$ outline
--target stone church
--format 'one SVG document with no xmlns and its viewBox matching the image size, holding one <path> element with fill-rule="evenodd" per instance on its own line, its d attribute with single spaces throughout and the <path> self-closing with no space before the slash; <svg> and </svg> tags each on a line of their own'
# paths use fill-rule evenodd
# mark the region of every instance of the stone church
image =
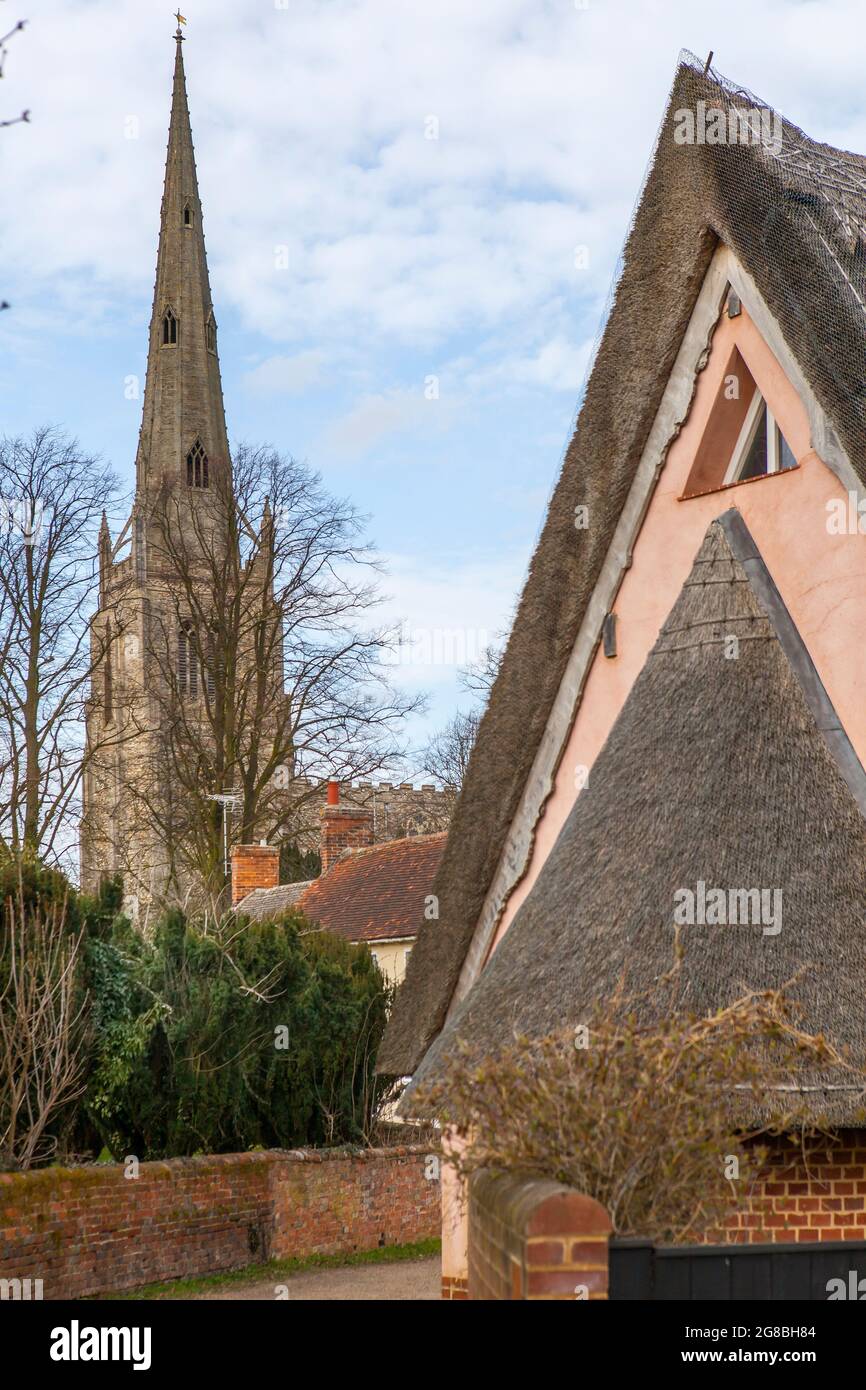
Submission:
<svg viewBox="0 0 866 1390">
<path fill-rule="evenodd" d="M 182 614 L 185 577 L 172 572 L 171 529 L 221 547 L 222 510 L 215 499 L 231 492 L 231 467 L 195 161 L 185 84 L 181 34 L 178 29 L 172 103 L 141 429 L 137 453 L 135 498 L 129 519 L 114 544 L 105 520 L 100 537 L 100 601 L 92 625 L 95 670 L 87 717 L 88 745 L 104 749 L 85 778 L 81 839 L 81 885 L 91 891 L 103 874 L 122 873 L 131 908 L 161 896 L 173 871 L 156 801 L 171 797 L 171 788 L 162 786 L 160 727 L 165 721 L 166 683 L 176 686 L 175 694 L 195 701 L 206 678 L 196 660 L 195 643 Z"/>
<path fill-rule="evenodd" d="M 93 676 L 86 720 L 91 757 L 84 780 L 80 847 L 82 888 L 93 892 L 104 875 L 122 875 L 127 909 L 135 916 L 154 902 L 190 902 L 190 885 L 205 867 L 213 885 L 221 889 L 233 834 L 237 771 L 223 772 L 209 740 L 219 690 L 208 651 L 234 593 L 220 581 L 226 571 L 267 609 L 274 568 L 268 566 L 268 528 L 273 526 L 266 502 L 257 540 L 245 570 L 241 550 L 197 178 L 186 92 L 181 33 L 178 29 L 171 114 L 134 501 L 129 519 L 114 542 L 104 519 L 99 542 L 100 598 L 91 626 Z M 363 784 L 343 787 L 344 799 L 373 809 L 376 841 L 444 829 L 448 822 L 454 789 Z M 327 783 L 309 783 L 290 766 L 288 797 L 284 779 L 272 794 L 300 808 L 292 823 L 277 834 L 315 849 Z M 283 687 L 282 631 L 269 644 L 265 660 L 271 693 L 267 723 L 279 726 Z M 272 833 L 280 814 L 244 828 L 248 840 Z M 208 823 L 202 830 L 202 798 L 207 798 Z M 261 586 L 247 582 L 261 568 Z"/>
</svg>

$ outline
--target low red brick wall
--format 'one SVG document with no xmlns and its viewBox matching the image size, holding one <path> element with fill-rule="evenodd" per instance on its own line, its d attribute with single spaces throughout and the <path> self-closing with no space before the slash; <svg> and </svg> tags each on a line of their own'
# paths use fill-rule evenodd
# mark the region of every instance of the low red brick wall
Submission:
<svg viewBox="0 0 866 1390">
<path fill-rule="evenodd" d="M 478 1172 L 470 1182 L 469 1205 L 468 1297 L 472 1300 L 574 1301 L 607 1299 L 608 1286 L 608 1238 L 612 1227 L 608 1215 L 597 1202 L 557 1183 L 518 1176 Z"/>
<path fill-rule="evenodd" d="M 428 1148 L 405 1147 L 350 1154 L 339 1151 L 294 1151 L 223 1155 L 140 1164 L 137 1177 L 125 1177 L 122 1165 L 95 1165 L 74 1169 L 51 1168 L 23 1174 L 0 1174 L 0 1278 L 42 1279 L 44 1299 L 66 1299 L 130 1288 L 142 1284 L 233 1269 L 269 1259 L 343 1253 L 426 1239 L 440 1234 L 440 1184 L 429 1177 Z"/>
<path fill-rule="evenodd" d="M 456 1271 L 443 1272 L 442 1293 L 444 1299 L 602 1299 L 607 1297 L 607 1242 L 611 1227 L 607 1214 L 597 1202 L 552 1182 L 481 1172 L 471 1178 L 468 1199 L 468 1279 Z M 773 1142 L 766 1167 L 724 1227 L 698 1238 L 709 1244 L 800 1242 L 866 1240 L 866 1130 L 846 1130 L 823 1143 L 780 1140 Z"/>
<path fill-rule="evenodd" d="M 751 1193 L 744 1197 L 739 1210 L 730 1218 L 723 1229 L 708 1234 L 705 1238 L 708 1243 L 750 1243 L 866 1240 L 866 1130 L 849 1130 L 837 1132 L 832 1143 L 778 1141 L 773 1144 L 769 1161 Z"/>
</svg>

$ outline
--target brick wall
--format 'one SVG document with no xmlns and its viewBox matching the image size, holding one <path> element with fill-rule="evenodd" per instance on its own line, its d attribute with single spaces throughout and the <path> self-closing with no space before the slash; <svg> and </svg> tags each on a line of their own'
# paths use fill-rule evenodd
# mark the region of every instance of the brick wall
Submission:
<svg viewBox="0 0 866 1390">
<path fill-rule="evenodd" d="M 322 824 L 320 846 L 322 876 L 326 873 L 347 849 L 357 849 L 372 846 L 374 842 L 372 812 L 366 808 L 326 805 L 321 814 Z"/>
<path fill-rule="evenodd" d="M 122 1165 L 92 1165 L 76 1169 L 50 1168 L 24 1174 L 0 1174 L 0 1278 L 42 1279 L 45 1299 L 67 1299 L 236 1268 L 270 1259 L 351 1252 L 430 1238 L 439 1234 L 440 1213 L 439 1182 L 426 1177 L 428 1148 L 407 1147 L 350 1154 L 338 1151 L 295 1151 L 224 1155 L 141 1164 L 138 1178 L 125 1178 Z"/>
<path fill-rule="evenodd" d="M 277 887 L 279 880 L 279 846 L 235 844 L 231 851 L 232 895 L 233 907 L 248 894 L 256 889 Z"/>
<path fill-rule="evenodd" d="M 483 1172 L 475 1174 L 470 1182 L 469 1213 L 468 1297 L 473 1300 L 573 1301 L 578 1298 L 601 1300 L 608 1298 L 608 1238 L 612 1227 L 608 1215 L 597 1202 L 555 1182 Z M 452 1299 L 458 1292 L 450 1282 L 443 1295 Z"/>
<path fill-rule="evenodd" d="M 557 1184 L 513 1176 L 479 1173 L 470 1182 L 468 1205 L 468 1278 L 456 1268 L 443 1269 L 442 1296 L 446 1299 L 574 1299 L 576 1286 L 586 1286 L 590 1300 L 607 1297 L 607 1243 L 610 1223 L 601 1205 Z M 819 1242 L 866 1239 L 866 1130 L 847 1130 L 822 1143 L 778 1139 L 772 1144 L 767 1166 L 723 1227 L 702 1237 L 705 1244 Z"/>
<path fill-rule="evenodd" d="M 797 1142 L 781 1140 L 773 1144 L 769 1161 L 754 1188 L 722 1230 L 707 1234 L 708 1243 L 753 1243 L 866 1239 L 866 1130 L 839 1131 L 831 1144 L 807 1141 L 805 1148 Z"/>
</svg>

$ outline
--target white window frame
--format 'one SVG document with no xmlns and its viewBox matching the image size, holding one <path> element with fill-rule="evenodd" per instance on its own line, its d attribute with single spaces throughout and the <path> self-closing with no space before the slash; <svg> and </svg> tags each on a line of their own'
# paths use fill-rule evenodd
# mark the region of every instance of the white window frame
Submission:
<svg viewBox="0 0 866 1390">
<path fill-rule="evenodd" d="M 767 426 L 767 464 L 766 475 L 756 475 L 756 477 L 769 475 L 780 471 L 781 450 L 780 443 L 780 432 L 774 415 L 759 389 L 756 385 L 754 395 L 747 411 L 722 485 L 729 485 L 740 481 L 739 474 L 748 456 L 760 423 L 762 406 L 766 408 Z"/>
</svg>

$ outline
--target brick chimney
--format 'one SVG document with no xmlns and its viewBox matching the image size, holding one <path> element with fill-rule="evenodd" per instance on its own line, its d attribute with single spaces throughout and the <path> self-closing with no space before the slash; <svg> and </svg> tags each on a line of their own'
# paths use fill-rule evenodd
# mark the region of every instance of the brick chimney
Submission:
<svg viewBox="0 0 866 1390">
<path fill-rule="evenodd" d="M 233 846 L 231 853 L 232 881 L 232 907 L 236 906 L 238 902 L 255 889 L 276 887 L 279 882 L 279 847 L 262 842 L 258 845 L 240 844 Z"/>
<path fill-rule="evenodd" d="M 367 847 L 374 843 L 372 809 L 364 807 L 341 805 L 339 801 L 339 782 L 332 778 L 328 784 L 326 806 L 322 809 L 321 847 L 322 876 L 326 874 L 345 850 Z"/>
</svg>

